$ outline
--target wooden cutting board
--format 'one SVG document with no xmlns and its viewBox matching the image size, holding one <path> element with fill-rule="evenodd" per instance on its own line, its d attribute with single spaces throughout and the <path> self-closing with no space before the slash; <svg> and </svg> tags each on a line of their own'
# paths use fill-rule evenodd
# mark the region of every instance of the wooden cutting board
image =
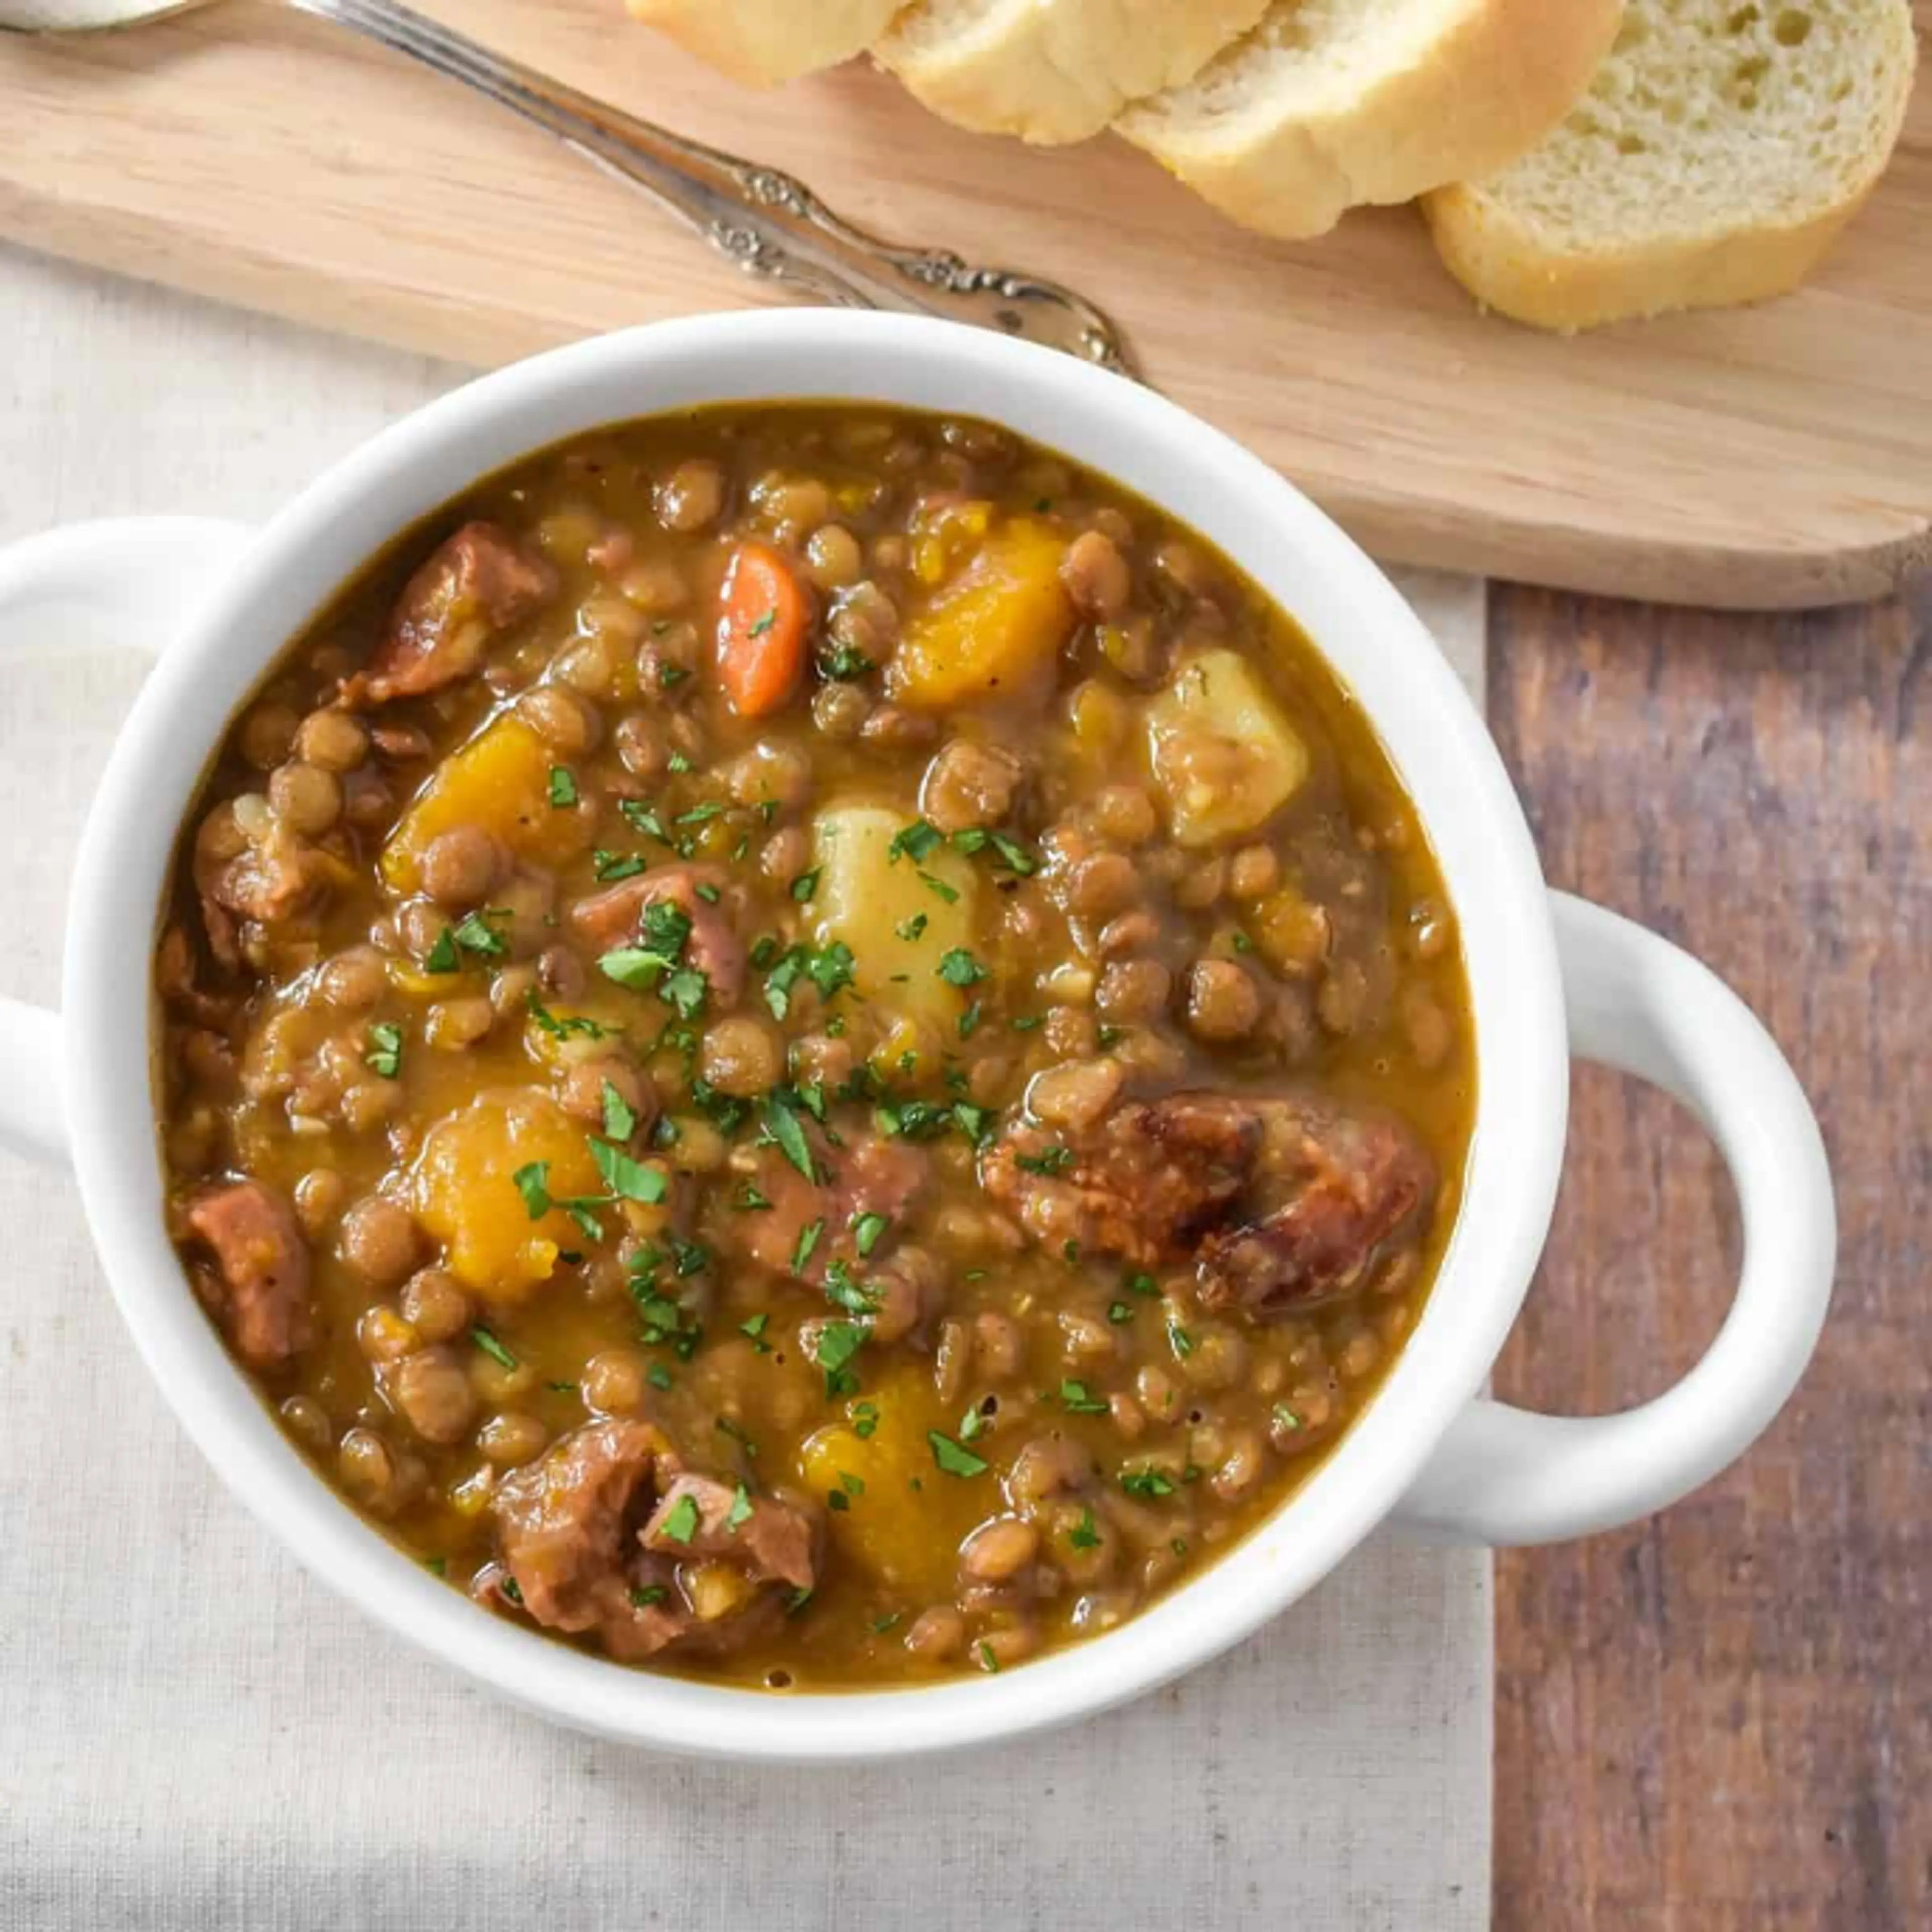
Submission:
<svg viewBox="0 0 1932 1932">
<path fill-rule="evenodd" d="M 688 135 L 794 170 L 847 214 L 884 232 L 1072 282 L 1126 326 L 1150 380 L 1279 464 L 1382 556 L 1648 598 L 1748 606 L 1803 606 L 1880 594 L 1932 555 L 1932 87 L 1922 81 L 1906 142 L 1885 184 L 1809 289 L 1764 306 L 1555 339 L 1478 314 L 1441 270 L 1412 210 L 1360 214 L 1319 244 L 1272 245 L 1226 224 L 1139 155 L 1111 140 L 1052 153 L 950 130 L 862 63 L 766 97 L 734 89 L 623 19 L 617 0 L 443 0 L 433 9 L 484 41 Z M 479 364 L 649 318 L 784 298 L 748 279 L 664 214 L 500 109 L 337 29 L 256 0 L 78 44 L 0 38 L 0 234 L 109 267 Z"/>
</svg>

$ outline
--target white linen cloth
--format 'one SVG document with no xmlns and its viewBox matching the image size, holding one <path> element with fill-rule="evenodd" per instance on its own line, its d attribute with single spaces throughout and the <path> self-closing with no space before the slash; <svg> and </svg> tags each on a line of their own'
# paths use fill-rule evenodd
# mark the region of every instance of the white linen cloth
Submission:
<svg viewBox="0 0 1932 1932">
<path fill-rule="evenodd" d="M 1234 1653 L 1133 1707 L 1016 1747 L 921 1763 L 812 1773 L 694 1765 L 586 1741 L 497 1703 L 369 1623 L 303 1571 L 246 1516 L 183 1438 L 121 1329 L 66 1178 L 0 1157 L 0 1932 L 88 1932 L 109 1926 L 268 1932 L 312 1928 L 1037 1928 L 1046 1932 L 1261 1926 L 1300 1932 L 1469 1932 L 1488 1923 L 1492 1659 L 1488 1556 L 1373 1540 L 1320 1589 Z M 462 374 L 0 249 L 0 542 L 86 516 L 165 509 L 261 518 L 321 465 Z M 0 852 L 7 886 L 0 988 L 52 1001 L 68 857 L 99 765 L 143 669 L 134 654 L 56 651 L 0 664 Z M 1405 581 L 1467 676 L 1480 678 L 1481 586 L 1420 575 Z M 125 943 L 146 945 L 151 909 L 129 905 Z"/>
</svg>

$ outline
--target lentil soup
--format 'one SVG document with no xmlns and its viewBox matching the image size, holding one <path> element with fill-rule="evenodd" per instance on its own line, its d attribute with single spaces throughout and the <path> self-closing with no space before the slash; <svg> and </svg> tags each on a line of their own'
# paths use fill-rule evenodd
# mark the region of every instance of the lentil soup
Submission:
<svg viewBox="0 0 1932 1932">
<path fill-rule="evenodd" d="M 622 1662 L 772 1690 L 872 1688 L 994 1670 L 1114 1625 L 1211 1562 L 1294 1492 L 1368 1402 L 1418 1316 L 1453 1221 L 1475 1106 L 1474 1045 L 1454 922 L 1427 843 L 1376 740 L 1322 658 L 1227 560 L 1143 501 L 991 425 L 855 405 L 709 410 L 574 439 L 476 487 L 364 572 L 280 661 L 228 734 L 184 829 L 158 950 L 160 1108 L 171 1231 L 196 1294 L 291 1437 L 361 1514 L 480 1603 Z"/>
</svg>

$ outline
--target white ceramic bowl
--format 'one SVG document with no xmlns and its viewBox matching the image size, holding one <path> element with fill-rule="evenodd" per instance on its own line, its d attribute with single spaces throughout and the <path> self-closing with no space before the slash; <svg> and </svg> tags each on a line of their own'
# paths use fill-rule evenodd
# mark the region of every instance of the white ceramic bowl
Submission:
<svg viewBox="0 0 1932 1932">
<path fill-rule="evenodd" d="M 404 419 L 327 472 L 259 532 L 180 518 L 82 526 L 0 552 L 0 643 L 49 628 L 169 641 L 118 741 L 92 812 L 72 886 L 62 1016 L 0 1005 L 0 1133 L 16 1147 L 70 1161 L 110 1286 L 159 1385 L 218 1473 L 302 1562 L 377 1618 L 487 1684 L 556 1720 L 617 1739 L 745 1760 L 823 1760 L 917 1752 L 1016 1736 L 1138 1694 L 1238 1641 L 1318 1581 L 1385 1517 L 1441 1535 L 1504 1543 L 1552 1539 L 1605 1528 L 1666 1505 L 1720 1468 L 1767 1424 L 1803 1368 L 1826 1308 L 1835 1239 L 1829 1179 L 1813 1116 L 1772 1041 L 1738 999 L 1686 955 L 1612 914 L 1546 890 L 1524 820 L 1486 730 L 1430 635 L 1382 573 L 1328 519 L 1270 469 L 1154 393 L 1048 352 L 933 322 L 800 309 L 665 323 L 583 343 L 490 375 Z M 198 1308 L 165 1236 L 150 1084 L 149 946 L 172 842 L 212 748 L 260 674 L 336 589 L 399 531 L 500 466 L 580 430 L 694 404 L 770 398 L 854 398 L 989 417 L 1119 480 L 1210 537 L 1298 619 L 1373 719 L 1434 842 L 1460 924 L 1474 1004 L 1480 1096 L 1465 1198 L 1438 1280 L 1411 1342 L 1370 1408 L 1302 1491 L 1232 1554 L 1118 1631 L 998 1676 L 878 1694 L 776 1696 L 627 1671 L 495 1618 L 439 1582 L 357 1520 L 283 1438 Z M 1738 1190 L 1745 1257 L 1734 1309 L 1707 1356 L 1667 1394 L 1621 1416 L 1549 1419 L 1478 1398 L 1543 1248 L 1564 1138 L 1570 1052 L 1625 1068 L 1677 1094 L 1717 1136 Z"/>
</svg>

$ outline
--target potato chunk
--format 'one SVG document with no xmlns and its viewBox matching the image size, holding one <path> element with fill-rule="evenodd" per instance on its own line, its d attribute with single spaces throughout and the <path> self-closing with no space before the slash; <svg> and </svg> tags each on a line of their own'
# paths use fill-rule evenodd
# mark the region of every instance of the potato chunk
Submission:
<svg viewBox="0 0 1932 1932">
<path fill-rule="evenodd" d="M 974 1527 L 1002 1508 L 1001 1493 L 992 1472 L 964 1478 L 943 1472 L 935 1462 L 928 1432 L 936 1429 L 957 1442 L 959 1417 L 942 1413 L 925 1372 L 910 1365 L 866 1381 L 865 1392 L 848 1406 L 848 1420 L 820 1428 L 802 1445 L 798 1468 L 806 1484 L 820 1501 L 843 1493 L 848 1502 L 829 1514 L 830 1534 L 839 1557 L 898 1592 L 934 1601 L 949 1600 L 957 1588 L 957 1546 Z M 860 1436 L 855 1424 L 866 1402 L 877 1412 L 869 1436 Z"/>
<path fill-rule="evenodd" d="M 584 1237 L 561 1209 L 554 1208 L 533 1219 L 514 1176 L 532 1163 L 548 1162 L 544 1188 L 553 1198 L 596 1195 L 603 1191 L 583 1127 L 547 1095 L 526 1090 L 485 1092 L 430 1129 L 410 1174 L 411 1203 L 420 1225 L 443 1245 L 443 1264 L 466 1286 L 489 1300 L 521 1300 L 551 1276 L 561 1249 L 584 1246 Z"/>
<path fill-rule="evenodd" d="M 531 727 L 513 715 L 500 716 L 441 764 L 400 819 L 380 856 L 385 883 L 400 894 L 420 890 L 422 856 L 431 841 L 456 826 L 480 826 L 518 856 L 548 863 L 567 857 L 583 843 L 572 814 L 552 805 L 549 794 L 550 772 L 557 756 Z"/>
<path fill-rule="evenodd" d="M 1249 663 L 1233 650 L 1211 649 L 1189 658 L 1178 667 L 1172 681 L 1148 706 L 1148 747 L 1151 774 L 1166 799 L 1174 838 L 1183 846 L 1199 848 L 1252 836 L 1290 799 L 1306 778 L 1310 764 L 1306 745 Z"/>
<path fill-rule="evenodd" d="M 993 532 L 958 574 L 906 622 L 899 647 L 887 668 L 887 690 L 894 700 L 912 707 L 940 710 L 989 698 L 1024 698 L 1042 688 L 1060 650 L 1075 628 L 1076 614 L 1058 574 L 1066 546 L 1063 538 L 1042 523 L 1022 518 Z"/>
<path fill-rule="evenodd" d="M 964 995 L 939 976 L 940 964 L 948 951 L 972 946 L 978 879 L 968 861 L 947 845 L 935 845 L 921 858 L 892 854 L 893 841 L 914 821 L 910 815 L 880 805 L 843 802 L 821 811 L 812 824 L 813 864 L 821 874 L 812 902 L 814 943 L 821 946 L 841 940 L 853 953 L 855 984 L 860 995 L 890 1014 L 950 1025 L 964 1007 Z"/>
</svg>

